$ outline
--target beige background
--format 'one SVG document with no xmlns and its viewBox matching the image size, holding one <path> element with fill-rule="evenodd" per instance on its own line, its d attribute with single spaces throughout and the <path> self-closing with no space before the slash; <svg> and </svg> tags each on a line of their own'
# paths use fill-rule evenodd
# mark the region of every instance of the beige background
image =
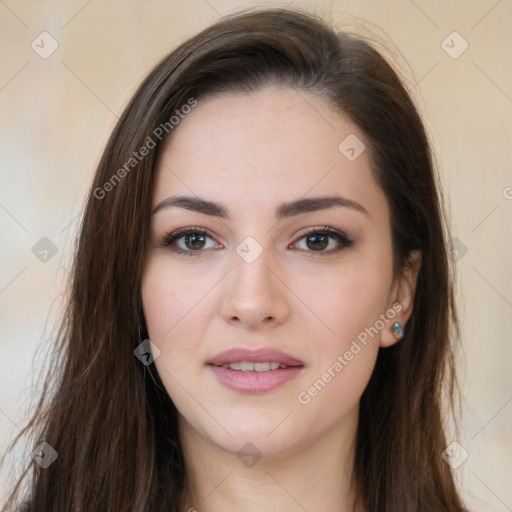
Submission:
<svg viewBox="0 0 512 512">
<path fill-rule="evenodd" d="M 34 392 L 37 370 L 48 345 L 35 352 L 42 338 L 49 333 L 59 308 L 82 203 L 104 143 L 125 103 L 146 72 L 178 43 L 233 9 L 253 5 L 286 5 L 234 0 L 193 0 L 186 3 L 158 1 L 30 1 L 0 0 L 0 160 L 2 181 L 0 191 L 1 254 L 0 295 L 1 314 L 0 447 L 16 432 Z M 511 463 L 512 447 L 512 342 L 508 328 L 512 313 L 512 236 L 512 181 L 510 144 L 512 140 L 512 88 L 510 58 L 512 43 L 512 2 L 508 0 L 470 1 L 332 1 L 292 2 L 328 16 L 347 27 L 377 32 L 394 56 L 420 106 L 433 139 L 451 213 L 459 260 L 459 298 L 463 328 L 465 374 L 460 375 L 464 391 L 462 434 L 457 440 L 470 456 L 455 470 L 469 505 L 477 512 L 512 511 Z M 59 251 L 43 263 L 31 250 L 42 237 L 48 237 Z M 49 36 L 39 36 L 46 30 L 59 45 L 55 52 L 44 59 L 30 46 L 33 41 L 40 54 L 51 49 Z M 469 47 L 455 59 L 466 43 Z"/>
</svg>

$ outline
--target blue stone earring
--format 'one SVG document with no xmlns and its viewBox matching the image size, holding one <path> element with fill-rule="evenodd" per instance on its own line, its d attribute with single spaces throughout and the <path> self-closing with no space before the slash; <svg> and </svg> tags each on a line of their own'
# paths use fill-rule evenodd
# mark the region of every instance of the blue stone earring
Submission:
<svg viewBox="0 0 512 512">
<path fill-rule="evenodd" d="M 393 334 L 397 340 L 399 340 L 403 337 L 404 333 L 404 331 L 403 327 L 399 322 L 395 322 L 392 326 L 392 330 Z"/>
</svg>

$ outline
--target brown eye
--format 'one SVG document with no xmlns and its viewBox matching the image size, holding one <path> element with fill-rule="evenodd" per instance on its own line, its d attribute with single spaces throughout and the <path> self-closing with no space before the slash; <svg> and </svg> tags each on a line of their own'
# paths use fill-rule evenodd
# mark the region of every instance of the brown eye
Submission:
<svg viewBox="0 0 512 512">
<path fill-rule="evenodd" d="M 187 235 L 184 237 L 186 247 L 190 249 L 195 250 L 201 249 L 204 247 L 205 243 L 205 236 L 203 235 L 197 234 L 193 234 L 191 235 Z"/>
<path fill-rule="evenodd" d="M 217 249 L 222 247 L 221 245 L 216 243 L 208 233 L 208 232 L 200 228 L 183 228 L 168 235 L 162 240 L 161 245 L 164 247 L 169 247 L 170 250 L 176 253 L 191 256 L 201 255 L 206 249 L 213 248 Z M 212 241 L 209 248 L 207 246 L 208 240 Z"/>
<path fill-rule="evenodd" d="M 317 235 L 308 235 L 306 238 L 308 247 L 314 250 L 321 250 L 325 249 L 328 245 L 329 241 L 329 237 L 325 235 L 321 235 L 315 234 Z"/>
<path fill-rule="evenodd" d="M 298 242 L 292 247 L 302 249 L 311 254 L 326 255 L 334 253 L 351 246 L 354 243 L 343 233 L 326 226 L 322 229 L 317 228 L 309 231 L 309 232 L 299 238 Z M 298 247 L 299 243 L 301 243 L 305 239 L 305 247 Z M 331 249 L 326 250 L 327 246 Z"/>
</svg>

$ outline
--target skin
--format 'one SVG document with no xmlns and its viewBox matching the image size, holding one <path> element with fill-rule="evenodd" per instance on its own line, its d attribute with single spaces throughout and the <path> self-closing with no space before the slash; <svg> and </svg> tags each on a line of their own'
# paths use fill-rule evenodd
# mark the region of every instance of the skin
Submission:
<svg viewBox="0 0 512 512">
<path fill-rule="evenodd" d="M 223 219 L 173 206 L 154 213 L 142 284 L 142 301 L 150 338 L 161 352 L 154 362 L 164 385 L 180 413 L 180 432 L 191 479 L 186 505 L 203 512 L 214 512 L 230 510 L 351 511 L 349 482 L 358 417 L 358 403 L 372 373 L 379 349 L 397 343 L 390 327 L 395 320 L 405 326 L 410 315 L 420 260 L 417 252 L 411 254 L 411 266 L 394 279 L 388 203 L 371 172 L 368 150 L 351 162 L 337 148 L 348 135 L 355 134 L 363 143 L 366 139 L 357 126 L 316 95 L 285 88 L 268 87 L 252 94 L 230 93 L 202 98 L 166 141 L 158 157 L 153 195 L 153 210 L 162 200 L 177 194 L 196 196 L 224 204 L 232 218 Z M 223 350 L 241 346 L 252 349 L 275 347 L 305 362 L 299 377 L 272 391 L 253 395 L 227 389 L 206 365 L 207 360 Z M 298 393 L 308 390 L 362 333 L 398 302 L 402 309 L 306 404 L 298 402 Z M 367 215 L 352 208 L 339 206 L 277 220 L 274 211 L 280 204 L 306 197 L 331 196 L 334 192 L 365 207 Z M 193 256 L 178 254 L 160 243 L 167 234 L 184 227 L 201 227 L 209 232 L 202 249 Z M 354 243 L 330 253 L 341 244 L 329 237 L 329 246 L 321 248 L 302 237 L 306 229 L 326 226 L 345 232 Z M 235 250 L 248 235 L 256 239 L 263 251 L 256 260 L 248 264 Z M 253 466 L 244 465 L 236 455 L 248 441 L 254 445 L 262 457 Z M 196 245 L 181 239 L 178 246 L 192 253 Z"/>
</svg>

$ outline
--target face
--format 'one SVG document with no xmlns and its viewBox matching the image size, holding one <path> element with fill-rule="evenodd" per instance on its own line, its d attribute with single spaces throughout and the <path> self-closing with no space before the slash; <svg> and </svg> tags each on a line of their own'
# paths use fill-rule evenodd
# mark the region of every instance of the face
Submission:
<svg viewBox="0 0 512 512">
<path fill-rule="evenodd" d="M 357 419 L 358 402 L 370 378 L 379 347 L 392 344 L 391 324 L 397 320 L 405 323 L 406 310 L 397 301 L 404 288 L 393 279 L 391 233 L 387 201 L 372 175 L 368 151 L 362 149 L 365 139 L 360 129 L 318 97 L 291 89 L 267 89 L 251 94 L 228 94 L 200 99 L 197 106 L 176 127 L 160 152 L 154 184 L 151 240 L 146 256 L 142 285 L 142 301 L 150 339 L 161 350 L 154 363 L 165 387 L 180 413 L 180 427 L 225 450 L 236 452 L 248 441 L 267 456 L 300 450 L 330 432 L 336 432 Z M 225 358 L 212 359 L 231 348 L 249 351 L 232 355 L 233 367 L 221 367 Z M 280 351 L 288 356 L 288 367 L 262 364 L 286 360 L 280 353 L 256 353 L 259 349 Z M 161 202 L 186 195 L 190 201 Z"/>
</svg>

